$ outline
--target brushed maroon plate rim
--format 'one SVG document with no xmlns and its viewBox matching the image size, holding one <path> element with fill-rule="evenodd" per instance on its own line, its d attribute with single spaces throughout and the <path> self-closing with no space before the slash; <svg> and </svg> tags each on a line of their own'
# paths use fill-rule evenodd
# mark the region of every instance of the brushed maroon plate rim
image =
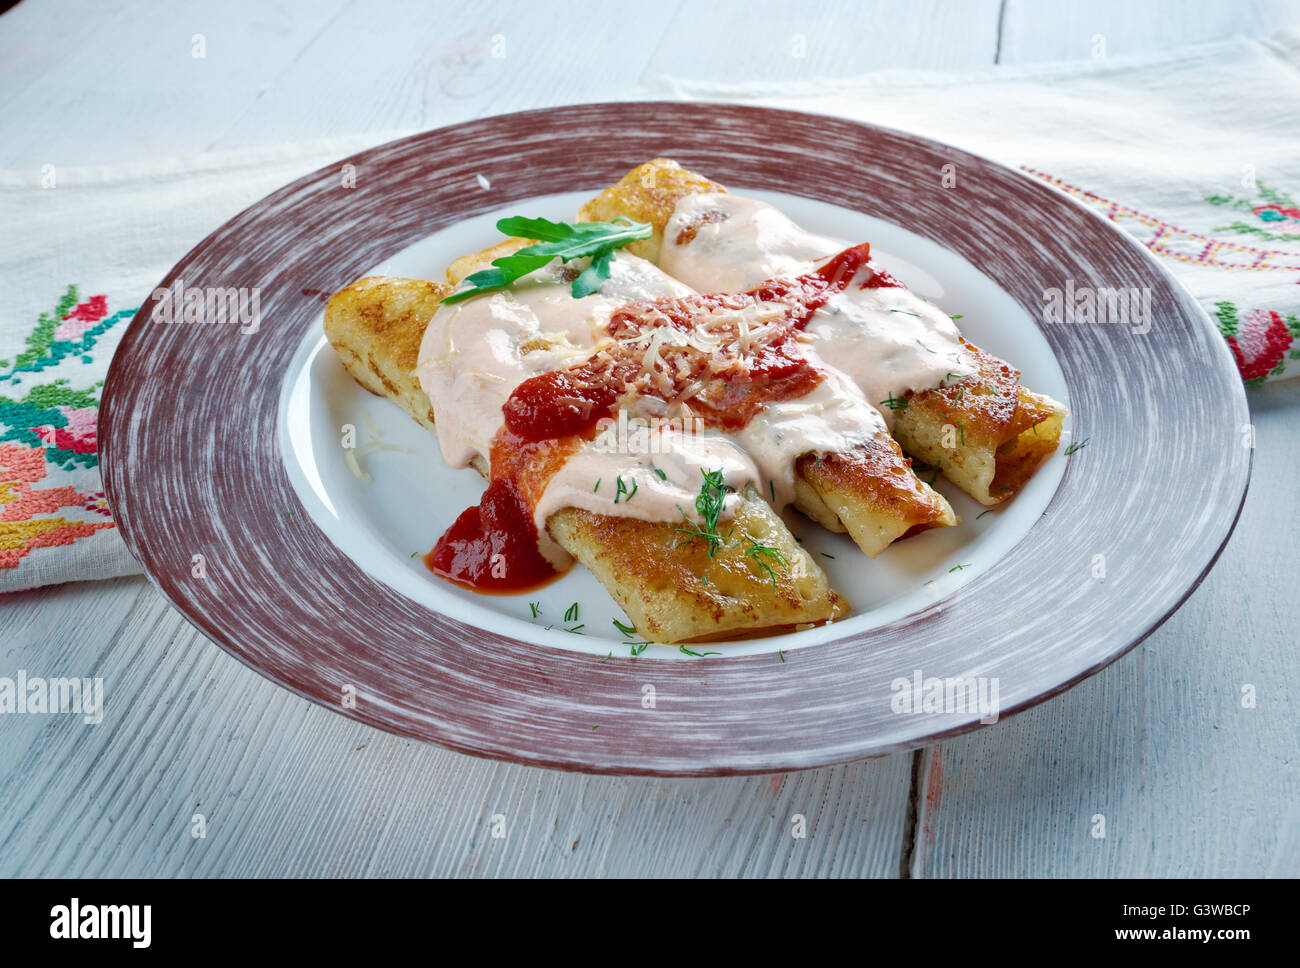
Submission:
<svg viewBox="0 0 1300 968">
<path fill-rule="evenodd" d="M 197 628 L 240 661 L 302 697 L 376 727 L 466 753 L 540 766 L 599 773 L 722 775 L 803 769 L 911 748 L 980 727 L 977 713 L 901 714 L 891 711 L 891 682 L 914 666 L 931 676 L 984 675 L 1001 681 L 1003 719 L 1072 686 L 1135 647 L 1182 603 L 1212 566 L 1237 521 L 1250 475 L 1250 452 L 1238 442 L 1249 411 L 1229 352 L 1194 299 L 1139 244 L 1065 195 L 1012 170 L 935 141 L 839 118 L 744 106 L 671 102 L 628 102 L 545 109 L 469 122 L 380 145 L 307 175 L 248 208 L 191 250 L 158 285 L 258 287 L 263 321 L 259 333 L 151 321 L 147 299 L 127 330 L 110 367 L 99 415 L 105 491 L 123 537 L 150 579 Z M 1039 326 L 1066 374 L 1077 438 L 1090 444 L 1071 459 L 1045 514 L 1007 556 L 953 594 L 901 620 L 791 653 L 784 663 L 769 655 L 673 662 L 596 658 L 490 634 L 429 611 L 369 577 L 327 540 L 299 505 L 282 461 L 276 432 L 284 370 L 321 309 L 317 293 L 334 292 L 389 255 L 453 222 L 522 199 L 604 185 L 643 160 L 663 154 L 734 187 L 777 190 L 859 209 L 939 242 L 975 264 L 1037 318 L 1044 289 L 1064 282 L 1151 289 L 1154 322 L 1145 337 L 1116 326 Z M 957 165 L 958 187 L 937 188 L 945 164 Z M 1105 581 L 1088 577 L 1097 554 L 1108 562 Z M 492 193 L 471 190 L 479 173 L 490 176 Z M 343 188 L 342 165 L 354 165 L 355 188 Z M 655 709 L 641 705 L 646 684 L 655 686 Z"/>
</svg>

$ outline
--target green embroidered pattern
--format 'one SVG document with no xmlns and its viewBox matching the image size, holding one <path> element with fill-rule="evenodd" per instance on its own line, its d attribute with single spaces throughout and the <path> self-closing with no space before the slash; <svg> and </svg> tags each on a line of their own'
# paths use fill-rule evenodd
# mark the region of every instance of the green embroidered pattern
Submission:
<svg viewBox="0 0 1300 968">
<path fill-rule="evenodd" d="M 136 311 L 128 309 L 109 314 L 106 297 L 99 295 L 79 303 L 77 286 L 70 285 L 51 313 L 42 313 L 25 342 L 25 348 L 11 360 L 0 360 L 0 443 L 13 442 L 44 451 L 46 463 L 69 470 L 79 467 L 94 468 L 98 464 L 95 429 L 101 380 L 84 389 L 73 388 L 66 377 L 28 387 L 27 378 L 75 357 L 82 362 L 93 362 L 92 350 L 103 334 Z"/>
<path fill-rule="evenodd" d="M 19 382 L 14 378 L 23 373 L 34 373 L 57 365 L 70 356 L 80 356 L 84 363 L 92 360 L 91 352 L 100 336 L 117 323 L 134 315 L 135 309 L 122 310 L 111 315 L 107 314 L 105 297 L 98 296 L 78 305 L 76 285 L 70 285 L 58 304 L 53 314 L 42 313 L 34 330 L 26 339 L 26 349 L 15 357 L 14 361 L 0 360 L 0 368 L 8 371 L 0 373 L 0 384 Z M 92 321 L 92 317 L 98 317 L 76 340 L 56 339 L 56 333 L 60 322 L 70 318 Z"/>
<path fill-rule="evenodd" d="M 1217 319 L 1219 328 L 1224 337 L 1236 336 L 1239 328 L 1235 307 L 1231 302 L 1225 301 L 1215 303 L 1217 310 Z"/>
<path fill-rule="evenodd" d="M 1215 206 L 1223 206 L 1250 213 L 1257 221 L 1251 222 L 1239 219 L 1229 224 L 1215 227 L 1212 231 L 1230 231 L 1253 235 L 1266 240 L 1300 242 L 1300 206 L 1290 195 L 1271 188 L 1257 181 L 1255 187 L 1257 196 L 1254 200 L 1223 194 L 1212 194 L 1204 196 L 1205 201 Z"/>
</svg>

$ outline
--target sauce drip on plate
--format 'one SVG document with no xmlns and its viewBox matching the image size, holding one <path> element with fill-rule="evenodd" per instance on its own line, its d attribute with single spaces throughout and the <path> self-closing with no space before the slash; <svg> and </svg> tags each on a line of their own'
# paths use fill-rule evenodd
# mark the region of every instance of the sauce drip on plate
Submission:
<svg viewBox="0 0 1300 968">
<path fill-rule="evenodd" d="M 480 591 L 522 591 L 544 583 L 556 575 L 556 570 L 538 551 L 536 529 L 530 512 L 513 481 L 499 478 L 490 483 L 479 504 L 464 511 L 425 557 L 425 563 L 435 574 Z"/>
</svg>

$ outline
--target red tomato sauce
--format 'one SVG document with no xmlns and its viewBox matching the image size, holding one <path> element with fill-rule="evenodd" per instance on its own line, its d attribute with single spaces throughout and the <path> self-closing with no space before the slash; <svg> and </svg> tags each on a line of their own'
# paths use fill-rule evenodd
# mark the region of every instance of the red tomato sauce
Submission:
<svg viewBox="0 0 1300 968">
<path fill-rule="evenodd" d="M 425 563 L 435 574 L 480 591 L 522 591 L 544 583 L 556 575 L 556 570 L 538 550 L 536 529 L 531 513 L 514 482 L 507 479 L 498 479 L 490 482 L 479 504 L 464 511 L 425 557 Z"/>
<path fill-rule="evenodd" d="M 902 283 L 882 268 L 874 267 L 871 275 L 859 287 L 863 289 L 878 288 L 904 288 Z"/>
<path fill-rule="evenodd" d="M 442 577 L 478 591 L 503 593 L 524 591 L 545 584 L 559 575 L 556 569 L 540 551 L 532 510 L 549 480 L 576 447 L 578 438 L 571 435 L 561 440 L 528 441 L 502 427 L 494 440 L 490 460 L 493 476 L 479 504 L 464 511 L 424 558 L 427 568 Z"/>
<path fill-rule="evenodd" d="M 858 270 L 869 263 L 869 245 L 863 244 L 846 249 L 817 270 L 796 278 L 770 280 L 744 294 L 706 294 L 627 304 L 612 315 L 608 330 L 616 342 L 607 352 L 580 365 L 535 376 L 518 385 L 502 409 L 506 423 L 493 441 L 491 457 L 492 478 L 479 504 L 462 513 L 424 560 L 437 575 L 481 592 L 527 591 L 556 577 L 556 570 L 540 552 L 533 510 L 551 477 L 584 439 L 592 439 L 601 420 L 613 417 L 619 400 L 642 373 L 642 350 L 624 343 L 664 324 L 688 333 L 695 330 L 701 319 L 720 310 L 740 310 L 758 303 L 776 303 L 782 310 L 777 334 L 737 359 L 735 372 L 714 372 L 712 357 L 697 348 L 676 348 L 670 394 L 662 387 L 644 387 L 636 392 L 669 398 L 700 380 L 706 387 L 688 398 L 691 407 L 708 425 L 732 431 L 741 429 L 768 404 L 806 395 L 822 380 L 822 374 L 804 358 L 796 335 L 830 297 L 846 288 Z M 862 286 L 901 285 L 879 269 Z"/>
</svg>

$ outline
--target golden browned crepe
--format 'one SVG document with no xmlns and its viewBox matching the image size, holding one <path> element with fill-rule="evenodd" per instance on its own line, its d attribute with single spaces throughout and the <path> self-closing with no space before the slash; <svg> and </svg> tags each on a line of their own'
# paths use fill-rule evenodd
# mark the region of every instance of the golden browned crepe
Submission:
<svg viewBox="0 0 1300 968">
<path fill-rule="evenodd" d="M 350 375 L 372 393 L 391 399 L 423 426 L 435 430 L 432 406 L 415 373 L 423 333 L 444 297 L 452 291 L 452 286 L 427 281 L 377 276 L 361 279 L 334 295 L 327 305 L 325 316 L 325 334 Z"/>
<path fill-rule="evenodd" d="M 705 542 L 679 534 L 675 525 L 597 514 L 581 509 L 567 509 L 551 517 L 547 530 L 556 541 L 597 576 L 646 639 L 659 642 L 701 641 L 736 634 L 766 633 L 834 619 L 848 611 L 846 601 L 829 587 L 823 572 L 795 540 L 781 520 L 752 489 L 746 491 L 738 514 L 721 530 L 735 529 L 736 539 L 720 547 L 711 559 Z M 753 542 L 780 553 L 788 564 L 746 552 Z"/>
<path fill-rule="evenodd" d="M 619 181 L 583 206 L 578 213 L 578 221 L 609 221 L 621 217 L 651 224 L 654 230 L 651 238 L 635 242 L 628 246 L 629 252 L 658 264 L 664 228 L 679 200 L 687 195 L 726 192 L 725 188 L 701 176 L 695 175 L 669 159 L 657 158 L 632 170 Z"/>
<path fill-rule="evenodd" d="M 938 469 L 958 487 L 987 507 L 999 504 L 1020 489 L 1058 445 L 1066 409 L 1051 398 L 1031 392 L 1019 383 L 1019 370 L 965 342 L 978 371 L 971 376 L 907 396 L 906 406 L 895 412 L 894 434 L 909 454 Z"/>
</svg>

